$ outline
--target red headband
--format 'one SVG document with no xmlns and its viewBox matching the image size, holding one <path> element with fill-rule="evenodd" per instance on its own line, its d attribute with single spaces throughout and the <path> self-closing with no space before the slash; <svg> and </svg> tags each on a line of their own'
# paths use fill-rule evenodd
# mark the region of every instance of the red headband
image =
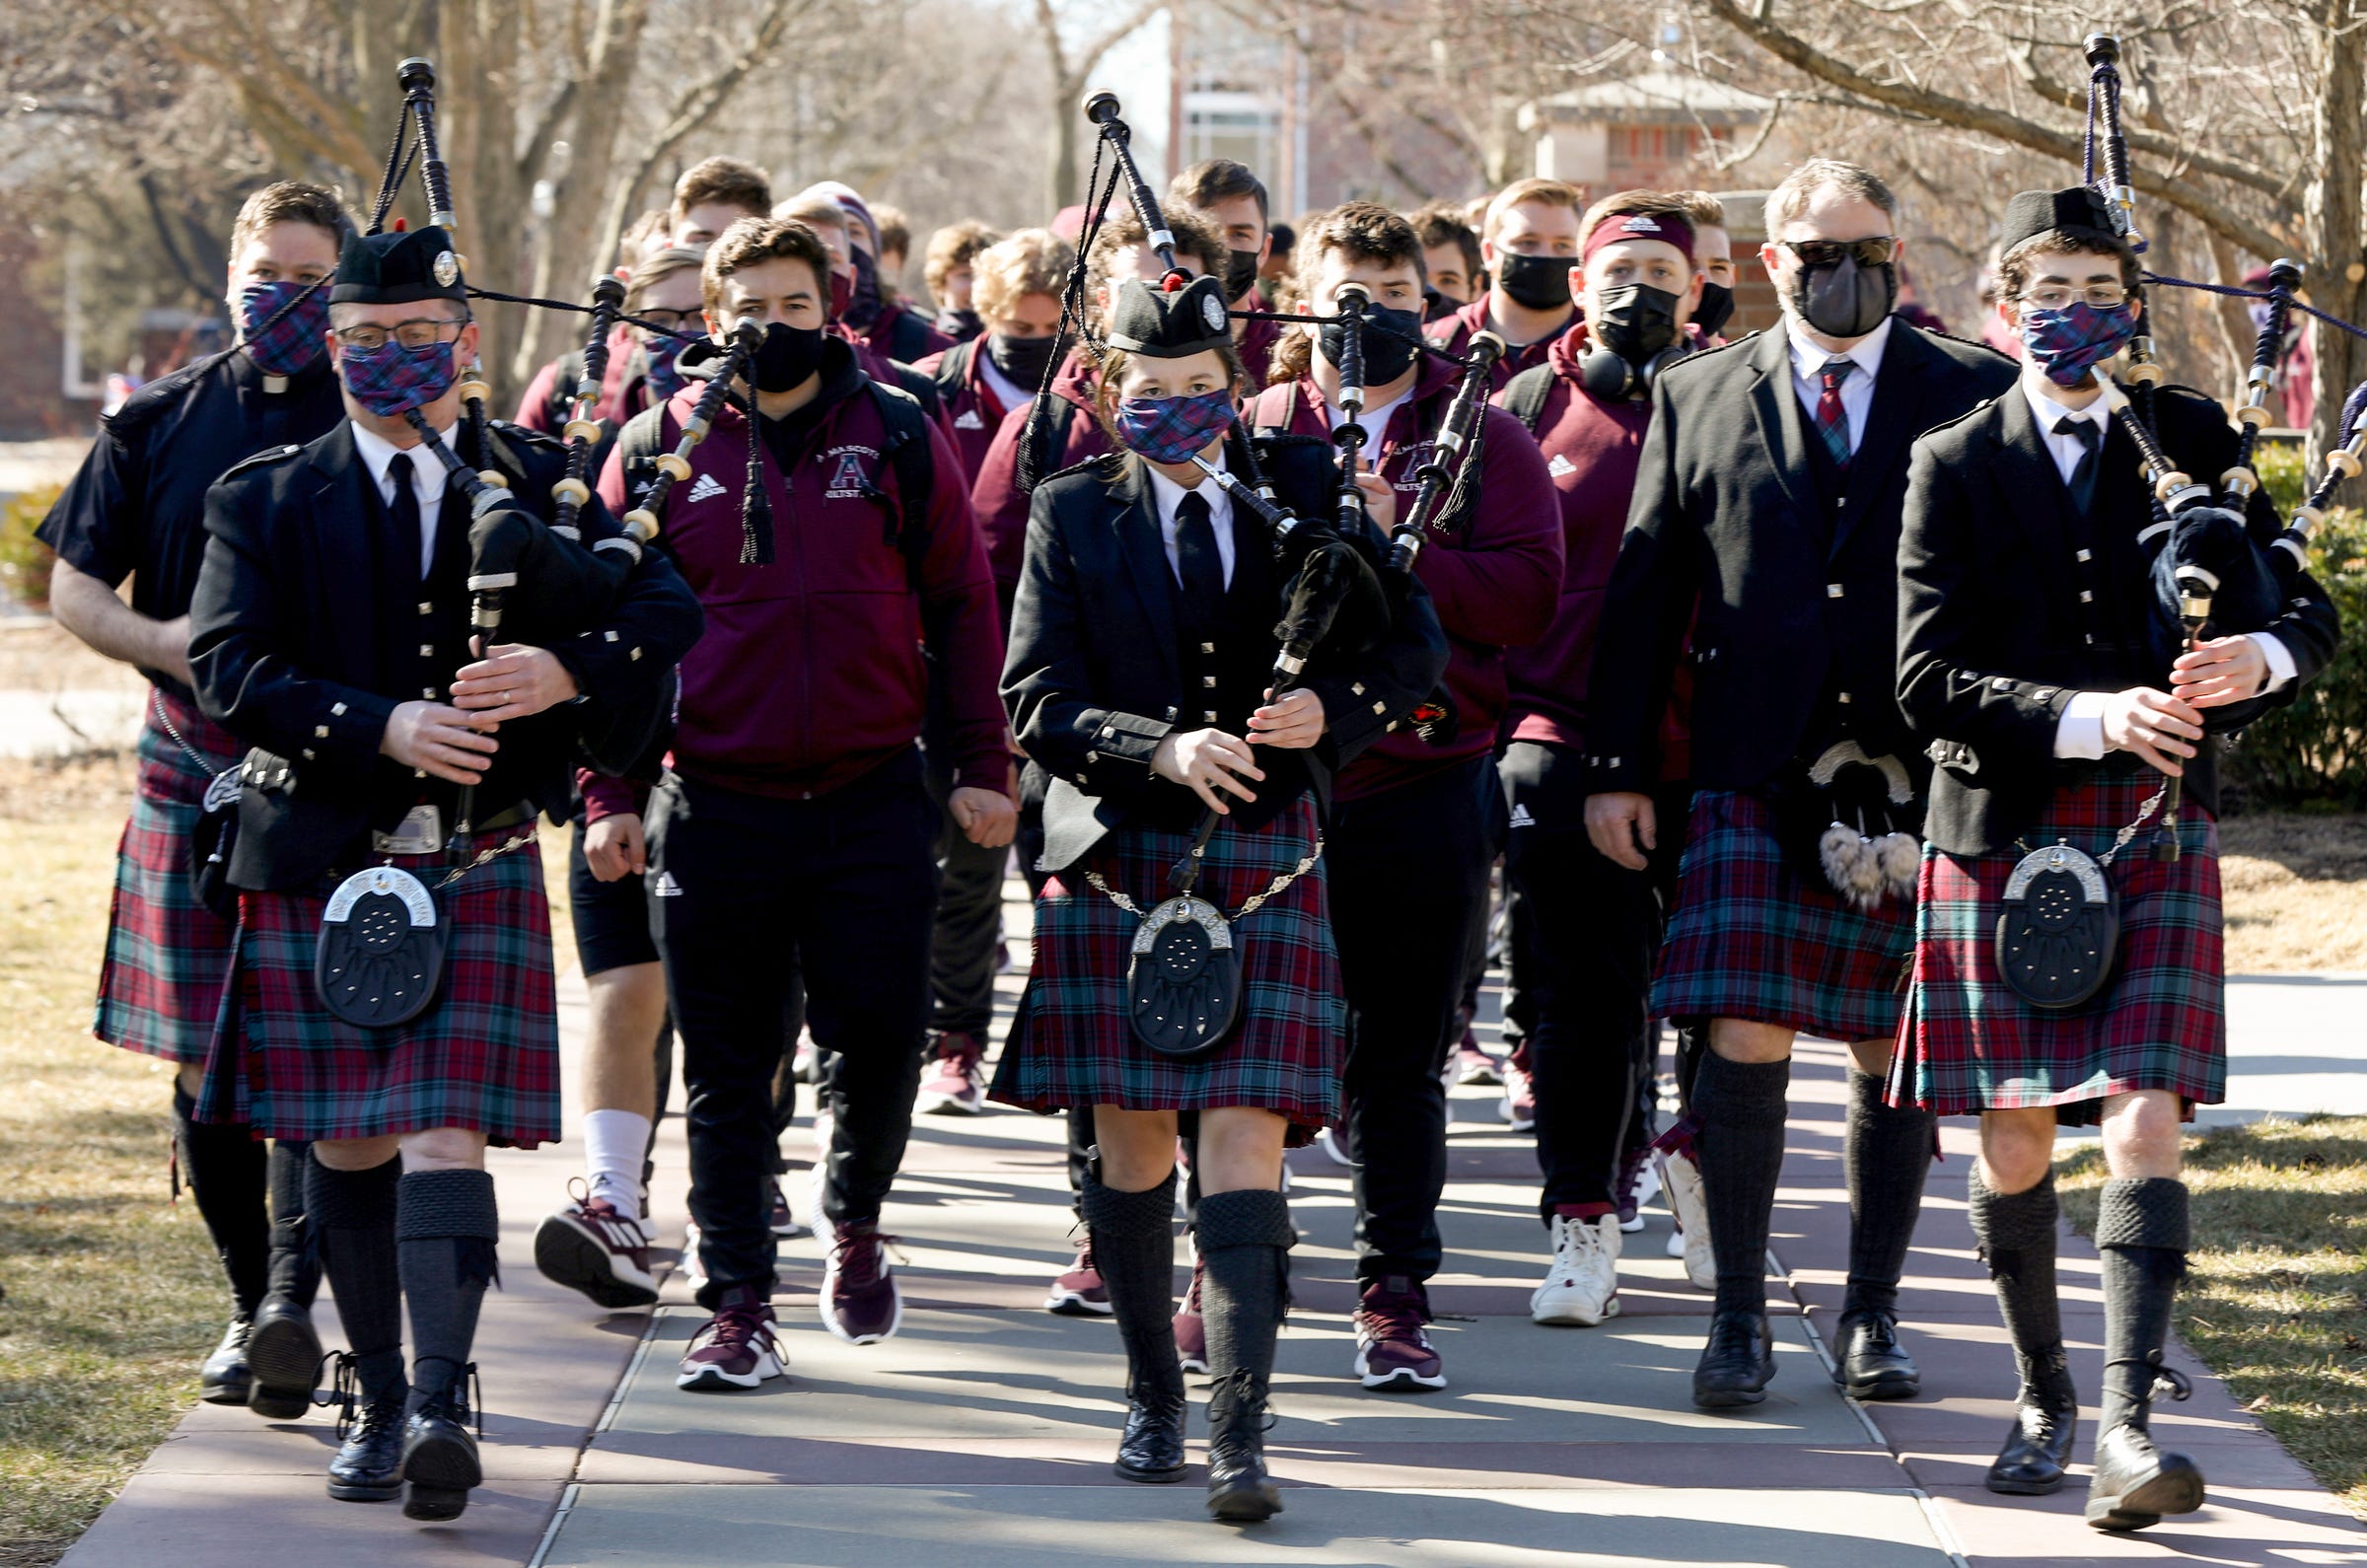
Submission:
<svg viewBox="0 0 2367 1568">
<path fill-rule="evenodd" d="M 1675 246 L 1691 262 L 1693 251 L 1693 233 L 1689 220 L 1678 213 L 1649 213 L 1614 211 L 1604 216 L 1586 238 L 1582 246 L 1580 259 L 1582 263 L 1604 247 L 1621 242 L 1642 240 L 1659 241 Z"/>
</svg>

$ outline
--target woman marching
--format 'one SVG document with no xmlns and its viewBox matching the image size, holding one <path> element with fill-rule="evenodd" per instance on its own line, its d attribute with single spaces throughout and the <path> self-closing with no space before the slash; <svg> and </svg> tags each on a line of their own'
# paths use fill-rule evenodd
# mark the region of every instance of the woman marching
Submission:
<svg viewBox="0 0 2367 1568">
<path fill-rule="evenodd" d="M 1345 1027 L 1323 889 L 1320 822 L 1336 769 L 1427 695 L 1444 663 L 1444 641 L 1422 590 L 1409 583 L 1395 619 L 1363 651 L 1314 659 L 1303 681 L 1277 696 L 1269 687 L 1284 582 L 1271 527 L 1209 473 L 1249 474 L 1254 457 L 1234 424 L 1241 374 L 1218 282 L 1202 278 L 1173 293 L 1126 283 L 1099 347 L 1100 416 L 1119 451 L 1047 480 L 1035 492 L 1002 689 L 1021 745 L 1050 775 L 1031 987 L 991 1095 L 1034 1110 L 1093 1106 L 1099 1147 L 1081 1205 L 1127 1351 L 1129 1410 L 1115 1472 L 1134 1481 L 1175 1481 L 1184 1471 L 1185 1393 L 1173 1335 L 1175 1159 L 1180 1117 L 1196 1117 L 1202 1193 L 1196 1221 L 1211 1364 L 1209 1512 L 1222 1521 L 1260 1521 L 1282 1508 L 1261 1457 L 1266 1397 L 1294 1233 L 1280 1187 L 1284 1147 L 1306 1141 L 1333 1115 Z M 1382 530 L 1395 519 L 1392 491 L 1369 475 L 1357 487 Z M 1319 495 L 1297 510 L 1317 517 L 1330 504 Z"/>
<path fill-rule="evenodd" d="M 2105 1310 L 2103 1398 L 2086 1521 L 2102 1531 L 2133 1531 L 2201 1506 L 2204 1481 L 2191 1460 L 2154 1446 L 2148 1408 L 2162 1388 L 2186 1398 L 2185 1379 L 2161 1363 L 2174 1294 L 2187 1262 L 2188 1190 L 2179 1178 L 2182 1117 L 2224 1098 L 2226 1043 L 2212 738 L 2291 699 L 2333 652 L 2336 618 L 2324 591 L 2302 574 L 2277 608 L 2179 636 L 2142 540 L 2157 528 L 2126 399 L 2100 369 L 2140 331 L 2137 261 L 2099 193 L 2083 187 L 2016 194 L 2006 210 L 1998 311 L 2024 347 L 2019 385 L 1915 444 L 1901 546 L 1901 707 L 1938 764 L 1931 795 L 1910 987 L 1888 1087 L 1892 1103 L 1980 1116 L 1981 1154 L 1970 1180 L 1970 1217 L 1996 1289 L 2022 1379 L 2016 1421 L 1985 1482 L 2001 1494 L 2049 1494 L 2064 1484 L 2079 1404 L 2065 1358 L 2054 1271 L 2057 1212 L 2050 1159 L 2057 1124 L 2101 1124 L 2109 1172 L 2097 1223 Z M 2241 472 L 2240 441 L 2215 401 L 2165 386 L 2151 395 L 2158 443 L 2198 475 Z M 2247 553 L 2267 547 L 2278 526 L 2263 494 L 2236 482 L 2231 499 L 2246 515 L 2182 510 L 2177 529 L 2217 525 Z"/>
</svg>

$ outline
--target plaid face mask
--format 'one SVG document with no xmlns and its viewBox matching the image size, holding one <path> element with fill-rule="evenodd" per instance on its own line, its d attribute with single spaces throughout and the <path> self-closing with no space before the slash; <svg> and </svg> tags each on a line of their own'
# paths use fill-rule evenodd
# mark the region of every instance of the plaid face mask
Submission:
<svg viewBox="0 0 2367 1568">
<path fill-rule="evenodd" d="M 328 294 L 326 283 L 309 285 L 294 281 L 251 282 L 242 290 L 239 298 L 242 343 L 251 361 L 266 375 L 290 377 L 315 363 L 325 346 Z"/>
<path fill-rule="evenodd" d="M 1149 462 L 1172 465 L 1184 463 L 1229 428 L 1236 415 L 1236 405 L 1230 389 L 1219 388 L 1196 396 L 1164 398 L 1125 398 L 1117 404 L 1114 422 L 1121 443 Z"/>
<path fill-rule="evenodd" d="M 660 402 L 668 401 L 686 383 L 676 360 L 684 342 L 681 338 L 652 338 L 644 344 L 647 380 L 653 400 Z"/>
<path fill-rule="evenodd" d="M 2102 310 L 2080 300 L 2058 311 L 2024 310 L 2021 330 L 2026 352 L 2051 382 L 2067 389 L 2082 386 L 2093 366 L 2119 351 L 2135 333 L 2135 315 L 2126 304 Z"/>
<path fill-rule="evenodd" d="M 405 349 L 392 338 L 375 351 L 363 352 L 347 348 L 341 356 L 341 373 L 346 387 L 372 414 L 389 419 L 433 401 L 449 391 L 456 381 L 454 343 L 441 341 L 416 350 Z"/>
</svg>

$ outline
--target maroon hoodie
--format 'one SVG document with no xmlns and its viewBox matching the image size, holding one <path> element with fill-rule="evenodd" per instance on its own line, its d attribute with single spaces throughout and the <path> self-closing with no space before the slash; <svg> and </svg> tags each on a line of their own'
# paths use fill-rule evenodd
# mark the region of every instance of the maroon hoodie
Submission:
<svg viewBox="0 0 2367 1568">
<path fill-rule="evenodd" d="M 1018 458 L 1032 400 L 1006 412 L 979 463 L 969 497 L 991 560 L 999 602 L 1007 617 L 1020 576 L 1032 496 L 1020 484 Z M 1111 444 L 1094 411 L 1099 377 L 1078 351 L 1073 348 L 1055 373 L 1051 391 L 1068 404 L 1065 430 L 1045 468 L 1035 476 L 1039 479 L 1109 451 Z"/>
<path fill-rule="evenodd" d="M 1243 329 L 1235 344 L 1250 385 L 1253 389 L 1261 389 L 1266 385 L 1272 353 L 1280 338 L 1283 322 L 1260 320 L 1241 323 Z M 1274 309 L 1260 287 L 1254 287 L 1237 308 L 1249 311 L 1269 312 Z"/>
<path fill-rule="evenodd" d="M 1385 736 L 1340 773 L 1333 794 L 1343 801 L 1373 796 L 1493 749 L 1506 700 L 1505 648 L 1534 641 L 1550 627 L 1563 572 L 1562 533 L 1557 503 L 1544 459 L 1518 418 L 1489 406 L 1482 431 L 1480 487 L 1476 513 L 1464 533 L 1433 533 L 1417 558 L 1416 572 L 1430 595 L 1450 646 L 1444 682 L 1458 709 L 1457 736 L 1449 746 L 1433 748 L 1408 729 Z M 1395 485 L 1401 522 L 1419 486 L 1413 472 L 1427 457 L 1461 373 L 1451 364 L 1423 355 L 1412 394 L 1391 411 L 1378 469 Z M 1303 377 L 1268 389 L 1253 405 L 1253 425 L 1329 439 L 1328 408 L 1312 378 Z"/>
<path fill-rule="evenodd" d="M 634 328 L 621 322 L 611 329 L 598 414 L 614 428 L 648 405 L 650 395 L 645 377 L 631 374 L 639 358 L 640 343 Z M 562 366 L 581 364 L 577 351 L 542 365 L 525 392 L 513 421 L 517 425 L 556 437 L 561 436 L 575 389 L 572 383 L 561 385 Z"/>
<path fill-rule="evenodd" d="M 985 351 L 985 337 L 973 338 L 959 386 L 941 398 L 963 465 L 967 483 L 975 481 L 1008 409 L 1003 406 L 981 369 Z M 913 369 L 936 378 L 952 348 L 930 355 L 913 365 Z"/>
<path fill-rule="evenodd" d="M 934 423 L 927 426 L 935 476 L 914 564 L 890 536 L 901 516 L 894 466 L 884 454 L 886 423 L 851 353 L 825 351 L 823 414 L 793 471 L 785 474 L 767 451 L 762 469 L 773 520 L 775 560 L 769 565 L 740 565 L 749 432 L 746 417 L 728 405 L 690 456 L 691 475 L 672 488 L 662 539 L 706 610 L 706 633 L 684 658 L 672 766 L 685 776 L 759 795 L 802 800 L 844 787 L 915 743 L 927 712 L 930 680 L 924 638 L 942 673 L 959 784 L 1007 792 L 1009 764 L 999 694 L 1000 634 L 987 562 L 964 494 L 959 460 Z M 694 383 L 642 419 L 660 419 L 663 446 L 671 451 L 703 387 Z M 601 477 L 599 493 L 621 516 L 626 489 L 620 455 L 612 454 Z M 591 818 L 621 808 L 594 803 L 587 793 Z"/>
<path fill-rule="evenodd" d="M 1427 325 L 1424 330 L 1428 342 L 1459 355 L 1465 352 L 1470 339 L 1478 331 L 1489 328 L 1488 310 L 1493 291 L 1485 291 L 1471 303 Z M 1581 318 L 1575 307 L 1564 328 L 1548 337 L 1524 346 L 1510 348 L 1491 370 L 1491 392 L 1500 392 L 1515 375 L 1546 361 L 1552 345 L 1580 324 Z"/>
</svg>

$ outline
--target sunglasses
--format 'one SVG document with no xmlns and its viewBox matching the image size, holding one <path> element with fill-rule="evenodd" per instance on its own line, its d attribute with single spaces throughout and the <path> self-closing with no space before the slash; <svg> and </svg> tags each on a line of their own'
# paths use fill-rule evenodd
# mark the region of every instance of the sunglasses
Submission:
<svg viewBox="0 0 2367 1568">
<path fill-rule="evenodd" d="M 1780 241 L 1776 243 L 1793 251 L 1803 264 L 1811 267 L 1835 265 L 1846 256 L 1853 259 L 1861 267 L 1877 266 L 1893 260 L 1900 243 L 1896 237 L 1883 236 L 1846 242 L 1826 240 Z"/>
</svg>

